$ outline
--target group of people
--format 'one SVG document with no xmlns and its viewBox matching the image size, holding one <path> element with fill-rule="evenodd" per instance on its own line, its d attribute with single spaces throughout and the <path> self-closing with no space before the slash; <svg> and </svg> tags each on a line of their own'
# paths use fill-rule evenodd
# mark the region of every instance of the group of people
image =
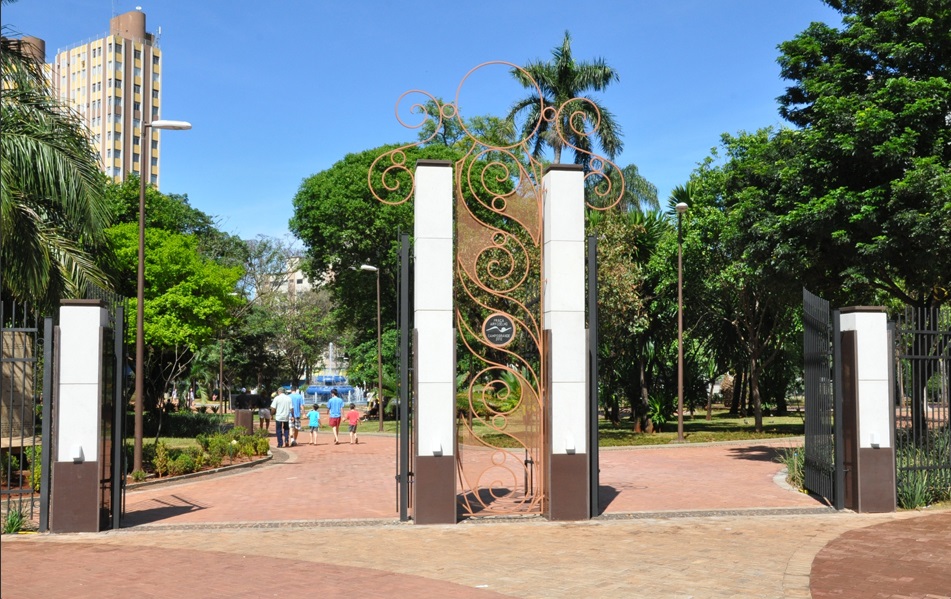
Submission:
<svg viewBox="0 0 951 599">
<path fill-rule="evenodd" d="M 298 437 L 302 427 L 302 418 L 305 407 L 303 395 L 297 390 L 285 395 L 284 388 L 279 388 L 272 396 L 271 406 L 261 408 L 259 414 L 259 426 L 269 431 L 270 419 L 274 418 L 277 438 L 277 447 L 290 447 L 298 445 Z M 335 445 L 339 444 L 339 428 L 343 420 L 348 421 L 350 444 L 359 444 L 357 429 L 361 416 L 353 403 L 349 403 L 349 411 L 343 414 L 344 403 L 337 390 L 333 388 L 328 403 L 328 423 L 333 433 Z M 318 404 L 315 403 L 308 414 L 308 426 L 312 445 L 317 445 L 317 434 L 320 424 L 320 414 Z"/>
</svg>

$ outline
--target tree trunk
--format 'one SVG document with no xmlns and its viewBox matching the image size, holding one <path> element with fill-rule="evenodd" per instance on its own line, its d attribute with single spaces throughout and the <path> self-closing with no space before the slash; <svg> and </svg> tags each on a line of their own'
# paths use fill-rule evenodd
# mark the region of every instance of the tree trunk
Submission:
<svg viewBox="0 0 951 599">
<path fill-rule="evenodd" d="M 637 417 L 635 423 L 635 432 L 640 432 L 645 431 L 650 432 L 653 430 L 646 416 L 648 412 L 649 400 L 649 394 L 646 379 L 646 366 L 644 358 L 639 358 L 639 381 L 640 399 L 637 412 Z M 648 427 L 652 430 L 647 431 Z"/>
<path fill-rule="evenodd" d="M 752 357 L 750 365 L 750 395 L 755 425 L 755 430 L 758 434 L 763 432 L 763 424 L 761 400 L 758 381 L 759 377 L 759 363 L 756 357 Z"/>
<path fill-rule="evenodd" d="M 738 368 L 733 383 L 733 388 L 732 403 L 730 409 L 730 414 L 736 416 L 740 416 L 740 404 L 743 392 L 745 378 L 743 369 Z"/>
</svg>

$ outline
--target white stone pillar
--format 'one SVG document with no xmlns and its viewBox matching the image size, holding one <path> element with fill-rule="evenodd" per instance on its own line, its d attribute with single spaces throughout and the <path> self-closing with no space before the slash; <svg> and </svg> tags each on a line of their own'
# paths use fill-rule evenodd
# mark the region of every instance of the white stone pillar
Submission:
<svg viewBox="0 0 951 599">
<path fill-rule="evenodd" d="M 456 518 L 454 445 L 455 441 L 455 339 L 453 323 L 453 213 L 452 169 L 450 161 L 420 160 L 416 166 L 416 182 L 414 212 L 414 320 L 415 336 L 416 449 L 414 522 L 419 523 L 454 523 Z"/>
<path fill-rule="evenodd" d="M 853 307 L 840 309 L 840 329 L 842 333 L 843 403 L 843 420 L 846 454 L 846 507 L 859 512 L 893 512 L 896 508 L 894 437 L 894 416 L 889 387 L 889 365 L 890 355 L 886 313 L 882 307 Z"/>
<path fill-rule="evenodd" d="M 100 513 L 99 474 L 102 410 L 102 394 L 104 382 L 102 378 L 103 328 L 108 326 L 108 313 L 99 300 L 65 300 L 60 307 L 59 366 L 59 390 L 54 427 L 57 451 L 53 459 L 53 483 L 51 501 L 51 531 L 56 532 L 95 532 L 99 530 Z"/>
<path fill-rule="evenodd" d="M 548 483 L 551 518 L 557 520 L 587 519 L 589 514 L 587 447 L 588 441 L 587 354 L 585 320 L 585 260 L 583 171 L 578 165 L 555 165 L 549 168 L 543 179 L 544 191 L 543 283 L 544 291 L 543 328 L 551 331 L 549 388 L 550 408 Z"/>
</svg>

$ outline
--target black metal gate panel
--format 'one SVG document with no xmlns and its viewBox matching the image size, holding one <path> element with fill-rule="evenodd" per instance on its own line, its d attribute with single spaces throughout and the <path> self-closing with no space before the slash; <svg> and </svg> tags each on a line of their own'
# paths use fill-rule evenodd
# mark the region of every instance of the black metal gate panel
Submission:
<svg viewBox="0 0 951 599">
<path fill-rule="evenodd" d="M 804 481 L 806 489 L 824 498 L 832 504 L 835 497 L 835 451 L 833 353 L 833 330 L 829 302 L 803 288 L 805 420 L 805 442 Z"/>
<path fill-rule="evenodd" d="M 0 516 L 5 522 L 8 515 L 15 512 L 22 516 L 27 527 L 30 521 L 42 531 L 46 531 L 48 502 L 42 500 L 48 496 L 49 452 L 48 436 L 50 411 L 44 407 L 44 397 L 49 404 L 50 376 L 45 376 L 52 367 L 52 320 L 43 318 L 33 308 L 5 299 L 0 306 L 0 369 L 2 373 L 0 380 L 0 473 Z"/>
<path fill-rule="evenodd" d="M 905 505 L 916 495 L 928 502 L 940 499 L 951 485 L 951 358 L 951 308 L 946 307 L 908 307 L 895 319 L 893 329 L 895 368 L 896 480 L 899 503 Z"/>
</svg>

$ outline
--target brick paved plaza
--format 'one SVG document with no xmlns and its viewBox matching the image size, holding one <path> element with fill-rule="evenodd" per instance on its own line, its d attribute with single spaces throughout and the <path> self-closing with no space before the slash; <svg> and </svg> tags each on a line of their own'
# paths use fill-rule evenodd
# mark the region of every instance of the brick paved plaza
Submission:
<svg viewBox="0 0 951 599">
<path fill-rule="evenodd" d="M 4 599 L 27 597 L 257 597 L 310 595 L 324 597 L 743 597 L 951 597 L 951 511 L 866 515 L 831 511 L 815 499 L 779 484 L 774 452 L 796 440 L 609 450 L 601 451 L 602 516 L 589 522 L 555 523 L 539 519 L 464 522 L 446 526 L 417 526 L 397 522 L 393 437 L 361 435 L 361 444 L 333 446 L 322 436 L 322 445 L 297 447 L 278 453 L 266 464 L 228 474 L 142 488 L 128 492 L 126 528 L 113 533 L 57 535 L 3 535 L 0 593 Z"/>
</svg>

